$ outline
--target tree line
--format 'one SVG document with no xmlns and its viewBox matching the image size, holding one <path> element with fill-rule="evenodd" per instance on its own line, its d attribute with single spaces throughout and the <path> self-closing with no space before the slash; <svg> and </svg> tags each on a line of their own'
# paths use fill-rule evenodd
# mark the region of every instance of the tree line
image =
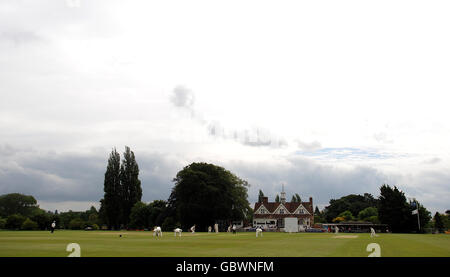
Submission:
<svg viewBox="0 0 450 277">
<path fill-rule="evenodd" d="M 251 220 L 252 210 L 248 201 L 247 189 L 249 184 L 232 173 L 222 167 L 206 163 L 193 163 L 180 170 L 172 181 L 175 183 L 168 200 L 156 200 L 148 204 L 142 201 L 142 190 L 139 178 L 139 168 L 133 151 L 126 146 L 122 162 L 119 154 L 114 148 L 109 156 L 104 181 L 104 198 L 100 200 L 100 216 L 109 229 L 149 229 L 160 225 L 165 231 L 178 227 L 186 229 L 195 224 L 199 230 L 205 230 L 219 221 Z"/>
<path fill-rule="evenodd" d="M 52 222 L 55 221 L 59 229 L 71 229 L 76 230 L 88 228 L 98 230 L 103 223 L 99 218 L 98 211 L 93 206 L 88 210 L 81 212 L 67 211 L 69 212 L 47 211 L 39 207 L 36 200 L 33 196 L 16 193 L 0 195 L 0 229 L 21 230 L 49 230 Z"/>
<path fill-rule="evenodd" d="M 38 207 L 35 197 L 15 193 L 0 196 L 0 229 L 47 230 L 52 222 L 56 221 L 58 228 L 73 229 L 150 229 L 156 226 L 162 226 L 163 230 L 171 230 L 176 227 L 186 229 L 195 224 L 201 231 L 216 223 L 229 224 L 233 221 L 241 221 L 252 222 L 253 212 L 247 199 L 250 184 L 224 168 L 213 164 L 205 163 L 192 163 L 179 171 L 172 181 L 174 185 L 167 200 L 158 200 L 148 203 L 142 201 L 142 189 L 139 177 L 139 169 L 134 152 L 126 146 L 122 161 L 116 149 L 112 150 L 107 161 L 103 184 L 104 196 L 100 201 L 100 211 L 93 207 L 83 212 L 70 211 L 62 213 L 46 211 Z M 393 232 L 422 232 L 427 228 L 434 228 L 441 231 L 450 229 L 449 210 L 444 214 L 436 213 L 432 220 L 430 212 L 416 200 L 416 207 L 412 207 L 403 193 L 396 186 L 382 185 L 380 189 L 380 196 L 376 199 L 370 194 L 357 195 L 353 194 L 330 200 L 328 205 L 321 211 L 315 206 L 314 217 L 315 223 L 351 221 L 365 221 L 376 223 L 388 224 Z M 290 202 L 301 202 L 300 194 L 294 193 Z M 417 209 L 421 223 L 420 230 L 417 223 L 417 215 L 411 214 Z M 258 201 L 261 202 L 265 194 L 259 189 Z M 280 201 L 278 194 L 274 201 Z"/>
<path fill-rule="evenodd" d="M 362 221 L 371 222 L 377 224 L 387 224 L 391 231 L 399 233 L 412 232 L 425 232 L 425 229 L 434 228 L 434 220 L 432 221 L 431 213 L 415 199 L 409 202 L 404 193 L 395 186 L 393 187 L 385 184 L 380 187 L 380 195 L 377 200 L 371 194 L 357 195 L 353 194 L 342 197 L 339 199 L 331 199 L 328 205 L 321 212 L 316 205 L 315 214 L 315 223 L 332 223 L 347 221 Z M 417 216 L 420 220 L 420 228 L 419 225 Z M 417 210 L 419 216 L 413 211 Z"/>
</svg>

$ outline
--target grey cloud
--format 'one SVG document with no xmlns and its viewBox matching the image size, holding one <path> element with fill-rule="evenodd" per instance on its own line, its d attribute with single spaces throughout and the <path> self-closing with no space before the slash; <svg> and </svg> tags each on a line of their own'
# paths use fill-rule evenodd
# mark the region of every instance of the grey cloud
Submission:
<svg viewBox="0 0 450 277">
<path fill-rule="evenodd" d="M 102 178 L 106 164 L 106 158 L 102 157 L 86 155 L 47 153 L 29 153 L 25 155 L 15 156 L 5 161 L 0 166 L 0 194 L 16 192 L 34 195 L 37 199 L 62 201 L 66 200 L 77 201 L 86 201 L 99 200 L 102 192 Z"/>
<path fill-rule="evenodd" d="M 0 41 L 7 41 L 11 42 L 16 46 L 23 44 L 35 42 L 43 41 L 43 38 L 35 33 L 36 32 L 26 31 L 2 31 L 4 32 L 0 32 Z"/>
<path fill-rule="evenodd" d="M 265 146 L 269 147 L 278 148 L 284 147 L 288 145 L 287 141 L 285 139 L 277 137 L 268 130 L 264 128 L 258 127 L 253 128 L 249 129 L 243 129 L 239 130 L 235 129 L 228 130 L 222 126 L 220 122 L 214 121 L 207 126 L 209 135 L 220 138 L 233 140 L 238 142 L 244 145 L 255 147 L 260 147 Z"/>
<path fill-rule="evenodd" d="M 429 210 L 433 213 L 437 211 L 442 212 L 449 209 L 448 199 L 450 199 L 450 175 L 448 172 L 436 170 L 424 170 L 424 171 L 413 174 L 402 176 L 400 189 L 401 187 L 407 196 L 415 198 L 425 206 Z"/>
<path fill-rule="evenodd" d="M 194 95 L 192 91 L 182 86 L 178 86 L 173 89 L 173 93 L 171 97 L 171 102 L 177 107 L 182 107 L 190 109 L 192 109 L 195 101 Z"/>
<path fill-rule="evenodd" d="M 439 159 L 441 158 L 435 157 L 424 161 L 423 163 L 428 164 L 436 164 L 441 162 L 443 160 Z"/>
<path fill-rule="evenodd" d="M 103 197 L 103 189 L 104 175 L 110 150 L 104 149 L 98 149 L 90 153 L 82 154 L 49 152 L 43 153 L 22 151 L 20 155 L 6 157 L 0 165 L 0 194 L 11 193 L 15 192 L 33 195 L 40 201 L 45 202 L 47 206 L 52 207 L 64 202 L 83 203 L 96 203 Z M 143 189 L 143 200 L 148 202 L 158 199 L 166 200 L 169 196 L 173 185 L 171 181 L 184 164 L 180 162 L 178 157 L 165 155 L 155 152 L 149 153 L 132 149 L 136 154 L 136 158 L 140 168 L 140 177 Z"/>
<path fill-rule="evenodd" d="M 379 132 L 374 134 L 373 133 L 373 138 L 377 141 L 383 143 L 392 143 L 394 142 L 393 139 L 389 138 L 388 134 L 385 132 Z"/>
<path fill-rule="evenodd" d="M 249 192 L 249 202 L 254 203 L 257 199 L 259 188 L 263 191 L 265 195 L 274 200 L 275 196 L 281 192 L 281 184 L 285 183 L 285 190 L 289 199 L 295 193 L 299 193 L 303 200 L 312 196 L 315 206 L 323 207 L 328 205 L 330 199 L 336 199 L 349 194 L 356 194 L 371 193 L 375 197 L 379 197 L 379 187 L 384 184 L 395 185 L 404 191 L 407 197 L 415 197 L 429 210 L 433 213 L 437 211 L 442 212 L 449 209 L 448 204 L 450 197 L 450 174 L 434 170 L 426 171 L 411 175 L 407 175 L 388 173 L 376 168 L 368 166 L 359 166 L 343 169 L 338 166 L 334 166 L 321 163 L 309 159 L 293 156 L 277 162 L 245 162 L 239 161 L 229 162 L 225 166 L 242 178 L 248 180 L 251 185 Z"/>
<path fill-rule="evenodd" d="M 180 108 L 184 108 L 190 111 L 191 117 L 201 124 L 206 126 L 207 132 L 210 136 L 229 140 L 233 140 L 247 146 L 258 147 L 264 146 L 276 148 L 286 147 L 289 143 L 284 139 L 273 134 L 267 129 L 259 127 L 239 129 L 229 128 L 225 128 L 220 121 L 215 120 L 211 121 L 206 120 L 194 108 L 195 95 L 192 91 L 182 86 L 176 86 L 172 92 L 170 100 L 175 107 Z"/>
<path fill-rule="evenodd" d="M 302 158 L 289 158 L 279 163 L 251 163 L 235 162 L 228 165 L 234 172 L 243 178 L 248 180 L 252 186 L 249 191 L 249 198 L 252 202 L 256 201 L 259 188 L 273 200 L 277 194 L 281 192 L 281 184 L 285 183 L 285 190 L 288 196 L 298 192 L 303 200 L 313 196 L 314 205 L 323 206 L 327 205 L 330 199 L 334 199 L 339 198 L 348 194 L 355 194 L 371 193 L 377 196 L 380 186 L 384 183 L 390 183 L 395 182 L 397 176 L 387 176 L 375 168 L 367 167 L 356 167 L 350 170 L 343 170 L 338 167 L 320 164 L 311 160 Z"/>
<path fill-rule="evenodd" d="M 321 143 L 317 141 L 313 141 L 308 143 L 309 142 L 300 141 L 302 140 L 297 139 L 296 141 L 298 148 L 299 148 L 303 151 L 315 151 L 322 148 L 322 147 Z"/>
</svg>

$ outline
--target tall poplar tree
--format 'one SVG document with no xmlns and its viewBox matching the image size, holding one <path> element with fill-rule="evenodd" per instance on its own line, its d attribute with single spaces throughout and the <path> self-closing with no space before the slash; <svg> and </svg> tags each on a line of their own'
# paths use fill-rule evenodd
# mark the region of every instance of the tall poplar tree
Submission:
<svg viewBox="0 0 450 277">
<path fill-rule="evenodd" d="M 263 190 L 259 190 L 258 201 L 260 203 L 264 200 L 261 198 L 265 197 L 263 192 L 261 191 Z"/>
<path fill-rule="evenodd" d="M 123 223 L 126 227 L 129 223 L 132 206 L 133 207 L 137 202 L 141 201 L 142 193 L 141 182 L 138 177 L 139 173 L 139 168 L 135 158 L 134 152 L 130 150 L 129 146 L 125 146 L 125 151 L 123 155 L 123 159 L 120 168 L 121 194 L 122 202 L 122 215 Z"/>
<path fill-rule="evenodd" d="M 109 157 L 107 168 L 105 173 L 104 186 L 104 197 L 101 201 L 101 214 L 107 225 L 109 229 L 117 229 L 120 227 L 121 219 L 121 212 L 122 208 L 121 201 L 120 165 L 120 156 L 114 147 Z"/>
</svg>

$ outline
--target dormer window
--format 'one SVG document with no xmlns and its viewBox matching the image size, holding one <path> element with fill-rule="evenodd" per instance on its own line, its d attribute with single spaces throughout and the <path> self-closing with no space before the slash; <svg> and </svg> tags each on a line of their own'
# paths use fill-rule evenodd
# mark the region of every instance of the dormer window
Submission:
<svg viewBox="0 0 450 277">
<path fill-rule="evenodd" d="M 263 207 L 261 207 L 258 211 L 259 214 L 266 214 L 269 212 Z"/>
<path fill-rule="evenodd" d="M 280 209 L 279 213 L 282 214 L 284 214 L 284 209 Z"/>
</svg>

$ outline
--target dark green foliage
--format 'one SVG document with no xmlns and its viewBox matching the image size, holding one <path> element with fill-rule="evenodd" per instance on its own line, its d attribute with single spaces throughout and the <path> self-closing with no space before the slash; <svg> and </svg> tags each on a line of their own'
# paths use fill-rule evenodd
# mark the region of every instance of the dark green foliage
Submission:
<svg viewBox="0 0 450 277">
<path fill-rule="evenodd" d="M 101 201 L 101 211 L 102 217 L 106 223 L 109 229 L 119 229 L 121 221 L 122 213 L 122 193 L 120 173 L 121 170 L 120 165 L 120 156 L 116 149 L 113 149 L 108 160 L 107 168 L 105 173 L 104 186 L 104 197 Z"/>
<path fill-rule="evenodd" d="M 276 203 L 280 203 L 280 198 L 278 194 L 277 194 L 275 198 L 275 201 Z"/>
<path fill-rule="evenodd" d="M 314 213 L 314 215 L 321 216 L 321 213 L 318 207 L 316 206 Z"/>
<path fill-rule="evenodd" d="M 429 211 L 423 206 L 418 202 L 417 202 L 419 206 L 419 210 L 420 226 L 420 230 L 418 229 L 417 216 L 418 215 L 414 215 L 411 219 L 413 222 L 413 231 L 423 233 L 424 231 L 425 226 L 427 226 L 430 222 L 432 218 L 431 213 L 430 211 Z"/>
<path fill-rule="evenodd" d="M 314 213 L 314 223 L 325 223 L 326 221 L 323 216 L 323 215 L 322 211 L 321 213 L 318 207 L 316 206 Z"/>
<path fill-rule="evenodd" d="M 130 225 L 129 223 L 130 228 L 135 229 L 142 229 L 147 228 L 149 227 L 150 211 L 149 207 L 144 203 L 139 201 L 133 207 L 131 211 L 130 218 Z"/>
<path fill-rule="evenodd" d="M 434 216 L 434 227 L 437 231 L 442 232 L 444 231 L 444 223 L 442 217 L 444 217 L 437 212 L 436 212 Z"/>
<path fill-rule="evenodd" d="M 166 213 L 166 209 L 167 202 L 160 200 L 156 200 L 148 204 L 141 202 L 137 202 L 133 207 L 130 216 L 130 222 L 129 227 L 133 229 L 152 229 L 156 226 L 162 226 L 163 222 L 167 218 Z"/>
<path fill-rule="evenodd" d="M 28 218 L 22 223 L 21 228 L 23 230 L 37 230 L 39 227 L 37 223 Z"/>
<path fill-rule="evenodd" d="M 384 224 L 388 224 L 393 232 L 410 232 L 413 227 L 411 223 L 411 217 L 412 209 L 407 202 L 404 193 L 400 191 L 397 187 L 392 188 L 387 185 L 383 185 L 380 189 L 381 193 L 379 199 L 380 200 L 378 208 L 379 217 L 380 221 Z"/>
<path fill-rule="evenodd" d="M 120 173 L 121 197 L 120 202 L 122 206 L 122 220 L 124 225 L 127 226 L 128 225 L 132 207 L 138 202 L 141 201 L 142 193 L 141 182 L 138 177 L 139 173 L 139 168 L 137 162 L 136 162 L 134 153 L 126 145 L 124 154 L 124 158 L 120 167 Z"/>
<path fill-rule="evenodd" d="M 418 205 L 420 224 L 421 230 L 419 230 L 418 223 L 418 219 L 417 215 L 412 215 L 412 211 L 415 209 L 408 202 L 403 192 L 396 187 L 392 188 L 388 185 L 383 185 L 380 189 L 380 193 L 378 209 L 378 217 L 381 223 L 388 224 L 393 232 L 423 232 L 423 228 L 427 225 L 431 218 L 431 213 L 422 206 L 419 202 L 415 201 Z"/>
<path fill-rule="evenodd" d="M 262 190 L 259 190 L 258 198 L 258 202 L 261 203 L 262 201 L 263 196 L 264 198 L 264 192 L 263 194 Z"/>
<path fill-rule="evenodd" d="M 3 229 L 7 228 L 6 227 L 7 219 L 5 218 L 0 218 L 0 230 Z"/>
<path fill-rule="evenodd" d="M 31 221 L 32 220 L 38 225 L 38 229 L 43 230 L 49 229 L 52 222 L 52 215 L 48 213 L 43 210 L 40 210 L 30 217 Z"/>
<path fill-rule="evenodd" d="M 372 207 L 376 207 L 378 201 L 370 194 L 366 193 L 363 195 L 357 195 L 353 194 L 342 197 L 336 200 L 331 198 L 330 205 L 325 208 L 323 214 L 324 219 L 328 222 L 332 222 L 333 219 L 337 217 L 341 213 L 346 211 L 350 211 L 354 215 L 358 215 L 360 211 L 364 210 L 365 208 Z"/>
<path fill-rule="evenodd" d="M 26 217 L 30 216 L 38 207 L 36 199 L 33 196 L 16 193 L 12 193 L 10 194 L 0 195 L 0 217 L 7 217 L 14 214 L 18 214 L 22 215 Z"/>
<path fill-rule="evenodd" d="M 349 210 L 345 211 L 339 214 L 338 217 L 341 217 L 345 219 L 345 221 L 350 221 L 354 220 L 353 214 L 349 211 L 347 211 Z"/>
<path fill-rule="evenodd" d="M 163 223 L 162 223 L 161 227 L 163 231 L 171 231 L 178 227 L 176 227 L 175 219 L 172 217 L 168 217 L 166 218 L 165 218 Z"/>
<path fill-rule="evenodd" d="M 175 221 L 179 221 L 184 229 L 189 228 L 196 223 L 198 230 L 205 230 L 208 226 L 212 226 L 218 220 L 243 220 L 251 214 L 251 209 L 247 197 L 247 191 L 248 183 L 225 169 L 216 165 L 204 163 L 193 163 L 177 173 L 174 179 L 175 184 L 168 202 L 169 209 L 166 215 L 174 217 Z"/>
<path fill-rule="evenodd" d="M 364 221 L 366 221 L 376 224 L 380 224 L 380 222 L 378 216 L 371 216 L 364 219 Z"/>
<path fill-rule="evenodd" d="M 358 219 L 362 221 L 368 221 L 368 218 L 375 216 L 378 217 L 378 212 L 377 208 L 373 207 L 369 207 L 363 210 L 358 213 Z"/>
<path fill-rule="evenodd" d="M 71 220 L 69 224 L 69 229 L 76 230 L 84 229 L 86 226 L 86 222 L 84 221 L 80 218 L 75 218 Z"/>
<path fill-rule="evenodd" d="M 302 202 L 301 201 L 301 196 L 300 198 L 299 194 L 295 193 L 296 194 L 292 196 L 291 202 L 298 203 Z"/>
<path fill-rule="evenodd" d="M 10 215 L 7 219 L 5 228 L 6 227 L 8 229 L 16 230 L 20 229 L 23 223 L 26 219 L 27 218 L 19 214 L 12 214 L 14 215 Z"/>
<path fill-rule="evenodd" d="M 166 217 L 167 202 L 162 200 L 155 200 L 148 205 L 149 207 L 149 227 L 160 226 L 162 225 Z"/>
<path fill-rule="evenodd" d="M 449 214 L 447 209 L 445 216 L 444 214 L 442 217 L 441 217 L 443 221 L 445 231 L 446 230 L 450 230 L 450 212 Z"/>
</svg>

